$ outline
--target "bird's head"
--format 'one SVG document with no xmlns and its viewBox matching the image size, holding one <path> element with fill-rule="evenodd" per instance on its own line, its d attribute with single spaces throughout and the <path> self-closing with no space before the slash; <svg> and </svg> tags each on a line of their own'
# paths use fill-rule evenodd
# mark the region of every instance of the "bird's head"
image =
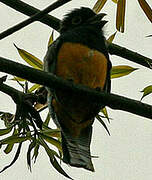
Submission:
<svg viewBox="0 0 152 180">
<path fill-rule="evenodd" d="M 77 27 L 82 26 L 89 25 L 100 28 L 100 29 L 108 22 L 106 21 L 101 19 L 107 14 L 102 13 L 98 14 L 97 14 L 92 10 L 90 8 L 82 7 L 78 9 L 75 9 L 69 13 L 65 15 L 65 16 L 61 22 L 60 28 L 60 32 L 62 33 Z"/>
</svg>

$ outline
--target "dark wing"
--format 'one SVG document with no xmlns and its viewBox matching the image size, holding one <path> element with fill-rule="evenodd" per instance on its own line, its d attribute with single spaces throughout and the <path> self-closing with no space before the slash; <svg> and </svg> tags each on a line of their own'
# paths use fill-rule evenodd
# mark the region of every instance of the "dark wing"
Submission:
<svg viewBox="0 0 152 180">
<path fill-rule="evenodd" d="M 53 74 L 55 74 L 57 59 L 57 55 L 59 47 L 59 41 L 58 39 L 52 43 L 48 48 L 47 52 L 44 58 L 44 65 L 43 67 L 44 71 L 49 72 Z M 52 105 L 52 101 L 54 96 L 55 98 L 55 93 L 53 89 L 54 88 L 48 87 L 47 86 L 48 95 L 47 102 L 48 100 L 48 105 L 50 113 L 51 116 L 54 122 L 57 126 L 58 127 L 60 127 L 60 125 L 56 117 L 56 115 L 54 111 L 54 109 Z"/>
<path fill-rule="evenodd" d="M 58 47 L 59 41 L 57 40 L 55 41 L 49 46 L 46 54 L 44 58 L 44 71 L 46 71 L 54 74 L 55 73 L 57 58 Z"/>
<path fill-rule="evenodd" d="M 109 59 L 109 55 L 108 57 L 108 61 L 107 72 L 107 76 L 105 84 L 104 91 L 110 93 L 111 89 L 111 71 L 112 65 L 110 60 Z"/>
</svg>

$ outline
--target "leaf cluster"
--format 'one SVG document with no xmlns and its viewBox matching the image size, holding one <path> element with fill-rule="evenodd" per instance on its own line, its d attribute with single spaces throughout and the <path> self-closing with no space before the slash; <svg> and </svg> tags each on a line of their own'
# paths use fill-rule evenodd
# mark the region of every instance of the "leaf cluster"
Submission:
<svg viewBox="0 0 152 180">
<path fill-rule="evenodd" d="M 9 165 L 5 166 L 0 172 L 2 172 L 14 164 L 17 160 L 20 154 L 23 143 L 28 141 L 29 143 L 27 150 L 27 163 L 31 171 L 32 164 L 32 159 L 35 163 L 39 153 L 40 147 L 43 147 L 50 160 L 51 163 L 56 170 L 60 173 L 66 177 L 72 179 L 67 174 L 62 168 L 58 161 L 62 160 L 62 149 L 61 144 L 60 129 L 50 129 L 49 125 L 51 118 L 48 112 L 46 119 L 42 121 L 40 116 L 40 112 L 42 112 L 47 106 L 46 99 L 47 93 L 44 87 L 43 87 L 38 84 L 33 84 L 29 89 L 29 82 L 19 77 L 14 77 L 12 80 L 16 81 L 23 88 L 23 92 L 18 91 L 11 96 L 16 104 L 16 111 L 15 115 L 8 112 L 0 112 L 0 118 L 4 123 L 5 128 L 0 130 L 0 136 L 3 137 L 0 141 L 0 148 L 4 148 L 4 154 L 10 154 L 14 150 L 16 150 L 15 156 Z M 107 39 L 107 43 L 112 43 L 118 31 L 123 33 L 125 29 L 126 0 L 112 0 L 117 7 L 116 18 L 116 29 L 118 30 Z M 14 44 L 19 54 L 24 61 L 34 68 L 42 70 L 43 66 L 43 62 L 38 58 L 25 50 L 18 47 Z M 138 69 L 136 68 L 125 65 L 112 66 L 111 79 L 126 76 Z M 152 11 L 148 3 L 144 0 L 137 0 L 140 6 L 144 12 L 147 18 L 152 22 Z M 110 135 L 110 133 L 103 119 L 106 118 L 110 123 L 110 119 L 106 108 L 101 110 L 103 116 L 99 115 L 96 117 Z M 93 10 L 97 13 L 101 11 L 101 10 L 108 1 L 106 0 L 99 0 L 94 4 Z M 141 91 L 144 92 L 142 99 L 146 96 L 152 93 L 152 87 L 148 86 Z M 48 46 L 53 43 L 54 37 L 54 32 L 53 30 L 48 42 Z M 1 86 L 4 81 L 1 77 L 0 84 Z M 58 151 L 54 151 L 52 148 L 54 145 Z M 7 35 L 0 34 L 1 39 Z M 17 30 L 11 30 L 11 33 L 15 32 Z M 22 23 L 22 27 L 27 24 Z M 17 146 L 17 150 L 13 147 Z M 43 12 L 44 17 L 46 13 Z M 29 22 L 32 23 L 31 19 Z M 43 21 L 42 18 L 39 19 Z"/>
</svg>

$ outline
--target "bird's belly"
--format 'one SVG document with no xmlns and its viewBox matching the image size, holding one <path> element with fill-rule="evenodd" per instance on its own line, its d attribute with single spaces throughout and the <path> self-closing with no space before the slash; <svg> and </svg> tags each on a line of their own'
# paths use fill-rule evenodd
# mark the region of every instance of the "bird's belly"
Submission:
<svg viewBox="0 0 152 180">
<path fill-rule="evenodd" d="M 68 80 L 72 80 L 72 81 L 77 84 L 81 84 L 91 87 L 89 88 L 94 88 L 99 87 L 103 89 L 105 83 L 107 70 L 107 60 L 105 56 L 100 52 L 96 50 L 92 49 L 80 44 L 70 43 L 64 43 L 60 49 L 58 54 L 56 70 L 56 74 L 64 79 Z"/>
<path fill-rule="evenodd" d="M 63 79 L 70 80 L 77 84 L 82 84 L 91 88 L 95 88 L 99 87 L 103 89 L 106 79 L 107 67 L 107 60 L 105 56 L 103 54 L 96 50 L 91 49 L 83 45 L 77 44 L 68 43 L 64 43 L 60 49 L 58 55 L 55 75 L 62 77 Z M 78 124 L 91 119 L 90 124 L 97 113 L 100 111 L 100 105 L 92 103 L 91 99 L 86 97 L 80 97 L 78 94 L 70 92 L 64 92 L 59 90 L 55 92 L 57 97 L 58 102 L 54 102 L 55 111 L 59 115 L 63 110 L 66 114 L 68 120 L 68 118 L 74 121 Z"/>
</svg>

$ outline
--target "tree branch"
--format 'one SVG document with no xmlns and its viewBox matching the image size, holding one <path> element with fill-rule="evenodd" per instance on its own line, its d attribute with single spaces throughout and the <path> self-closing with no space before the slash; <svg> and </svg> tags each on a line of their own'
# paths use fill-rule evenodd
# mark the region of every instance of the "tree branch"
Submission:
<svg viewBox="0 0 152 180">
<path fill-rule="evenodd" d="M 117 109 L 125 111 L 141 116 L 151 119 L 152 119 L 152 106 L 135 100 L 124 97 L 118 95 L 101 92 L 96 91 L 84 86 L 80 85 L 75 85 L 75 84 L 62 79 L 50 73 L 45 72 L 20 64 L 4 58 L 0 57 L 0 71 L 14 75 L 28 80 L 31 82 L 39 84 L 50 87 L 56 90 L 56 89 L 60 89 L 62 91 L 67 91 L 71 92 L 71 91 L 76 93 L 79 95 L 84 96 L 90 98 L 90 101 L 94 102 L 102 103 L 109 107 L 113 109 Z"/>
<path fill-rule="evenodd" d="M 139 54 L 139 53 L 134 52 L 124 47 L 122 47 L 118 45 L 112 43 L 108 43 L 108 49 L 110 54 L 112 55 L 116 55 L 126 59 L 127 60 L 129 60 L 135 63 L 139 64 L 148 68 L 152 69 L 152 59 L 149 58 Z"/>
<path fill-rule="evenodd" d="M 28 16 L 31 16 L 39 12 L 40 12 L 40 10 L 34 7 L 29 5 L 26 3 L 19 0 L 1 0 L 1 2 L 10 7 Z M 59 19 L 52 16 L 48 14 L 46 16 L 45 14 L 43 18 L 39 19 L 39 21 L 49 26 L 50 27 L 51 27 L 57 31 L 59 30 L 60 19 L 59 21 Z"/>
<path fill-rule="evenodd" d="M 116 55 L 131 61 L 139 64 L 148 68 L 151 68 L 152 63 L 152 59 L 149 58 L 139 54 L 133 51 L 127 49 L 118 45 L 112 43 L 108 43 L 107 41 L 109 53 L 112 55 Z M 1 2 L 14 9 L 26 15 L 31 16 L 41 11 L 19 0 L 1 0 Z M 49 26 L 58 31 L 59 31 L 59 28 L 60 20 L 50 15 L 46 15 L 41 19 L 37 19 L 41 22 Z"/>
<path fill-rule="evenodd" d="M 12 27 L 1 33 L 0 34 L 0 40 L 6 37 L 19 30 L 32 23 L 35 21 L 39 20 L 40 19 L 46 14 L 57 8 L 70 1 L 72 0 L 57 0 L 57 1 L 46 8 L 44 10 L 37 13 L 33 15 L 33 16 L 26 20 Z"/>
<path fill-rule="evenodd" d="M 33 102 L 36 102 L 37 98 L 36 95 L 32 94 L 30 94 L 24 93 L 3 83 L 0 83 L 0 91 L 1 91 L 6 94 L 10 96 L 16 104 L 16 110 L 14 122 L 15 120 L 24 119 L 26 117 L 28 119 L 31 117 L 39 128 L 42 129 L 42 125 L 43 123 L 40 116 L 39 112 L 33 107 Z M 33 125 L 33 121 L 31 120 L 33 128 L 36 129 L 34 123 Z M 30 112 L 30 116 L 29 115 Z"/>
<path fill-rule="evenodd" d="M 18 101 L 18 99 L 19 95 L 25 94 L 20 91 L 16 90 L 16 89 L 9 86 L 5 84 L 1 83 L 0 84 L 0 91 L 1 91 L 6 94 L 10 96 L 14 101 L 14 102 Z"/>
</svg>

